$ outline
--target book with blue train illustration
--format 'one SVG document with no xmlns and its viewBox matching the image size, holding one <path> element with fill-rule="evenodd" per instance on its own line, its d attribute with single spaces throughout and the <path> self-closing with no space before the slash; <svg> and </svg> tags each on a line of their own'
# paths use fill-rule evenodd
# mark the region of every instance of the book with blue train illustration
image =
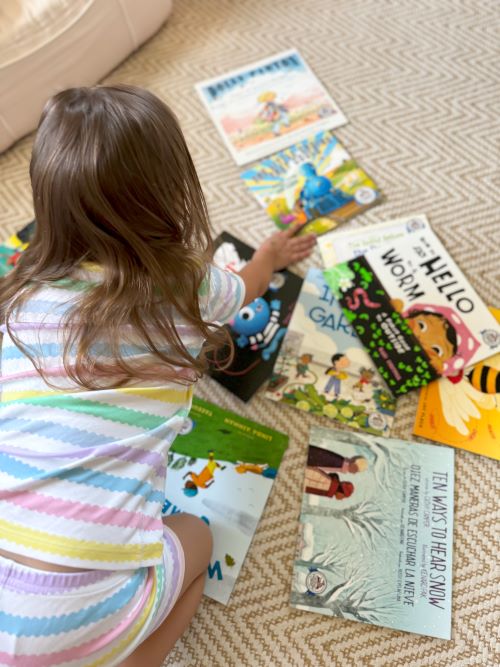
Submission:
<svg viewBox="0 0 500 667">
<path fill-rule="evenodd" d="M 296 49 L 292 49 L 196 84 L 196 90 L 228 149 L 238 165 L 246 164 L 282 149 L 314 132 L 335 128 L 346 123 L 347 119 Z"/>
<path fill-rule="evenodd" d="M 312 232 L 320 234 L 330 231 L 339 224 L 381 201 L 382 197 L 380 189 L 359 165 L 331 132 L 321 132 L 304 139 L 298 143 L 254 165 L 241 175 L 244 181 L 279 229 L 285 229 L 291 225 L 303 225 L 302 233 Z"/>
<path fill-rule="evenodd" d="M 274 366 L 273 373 L 266 389 L 266 397 L 315 415 L 320 415 L 333 421 L 377 435 L 388 435 L 395 411 L 395 400 L 378 374 L 376 368 L 325 281 L 322 271 L 317 268 L 310 268 L 304 280 L 302 289 Z"/>
<path fill-rule="evenodd" d="M 453 449 L 345 431 L 313 427 L 310 436 L 290 601 L 292 607 L 331 616 L 450 640 L 451 632 L 454 461 Z"/>
<path fill-rule="evenodd" d="M 211 529 L 214 541 L 214 545 L 204 592 L 209 597 L 222 603 L 227 604 L 271 490 L 283 455 L 288 445 L 288 436 L 195 397 L 189 414 L 169 453 L 166 487 L 166 497 L 162 512 L 166 516 L 180 511 L 192 513 L 204 519 Z"/>
<path fill-rule="evenodd" d="M 18 232 L 10 236 L 4 243 L 0 245 L 0 276 L 7 274 L 16 264 L 21 254 L 26 248 L 33 232 L 35 223 L 32 221 L 26 225 Z"/>
<path fill-rule="evenodd" d="M 226 325 L 234 343 L 234 359 L 229 367 L 221 368 L 228 354 L 227 348 L 220 349 L 211 360 L 210 374 L 213 378 L 243 401 L 248 401 L 260 387 L 270 376 L 302 285 L 302 279 L 290 271 L 284 270 L 274 274 L 272 280 L 266 293 L 241 309 L 231 323 Z M 251 247 L 224 231 L 215 241 L 216 249 L 213 261 L 222 268 L 239 271 L 253 255 L 254 251 Z"/>
<path fill-rule="evenodd" d="M 500 325 L 477 294 L 430 227 L 370 251 L 363 255 L 326 269 L 324 275 L 327 283 L 342 306 L 346 316 L 363 343 L 392 393 L 398 395 L 424 386 L 440 377 L 456 377 L 466 369 L 500 351 Z"/>
</svg>

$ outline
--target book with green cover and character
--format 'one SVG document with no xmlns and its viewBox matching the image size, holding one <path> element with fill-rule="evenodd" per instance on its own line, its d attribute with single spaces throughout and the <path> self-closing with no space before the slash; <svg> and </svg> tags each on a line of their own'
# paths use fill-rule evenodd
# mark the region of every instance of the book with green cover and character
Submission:
<svg viewBox="0 0 500 667">
<path fill-rule="evenodd" d="M 380 438 L 366 434 L 313 427 L 310 435 L 297 547 L 293 570 L 291 605 L 295 608 L 336 617 L 450 640 L 451 626 L 454 462 L 454 451 L 448 448 L 413 443 L 393 438 Z"/>
<path fill-rule="evenodd" d="M 244 181 L 279 229 L 285 229 L 291 225 L 303 224 L 302 233 L 314 232 L 319 235 L 334 229 L 337 225 L 381 201 L 381 191 L 331 132 L 319 132 L 251 167 L 241 175 Z"/>
<path fill-rule="evenodd" d="M 319 268 L 312 268 L 307 272 L 299 297 L 273 369 L 273 374 L 266 388 L 266 397 L 316 415 L 320 415 L 339 423 L 377 435 L 388 435 L 395 411 L 395 400 L 388 390 L 328 286 Z"/>
<path fill-rule="evenodd" d="M 288 436 L 195 397 L 188 417 L 180 434 L 174 442 L 169 454 L 165 502 L 163 508 L 164 516 L 181 511 L 190 512 L 203 518 L 210 526 L 215 541 L 204 592 L 208 597 L 227 604 L 271 490 L 283 455 L 288 445 Z"/>
<path fill-rule="evenodd" d="M 441 376 L 454 377 L 470 366 L 500 351 L 500 326 L 431 229 L 426 228 L 405 238 L 369 251 L 364 255 L 327 269 L 324 273 L 326 281 L 342 305 L 347 318 L 362 341 L 392 393 L 402 394 L 425 385 Z"/>
</svg>

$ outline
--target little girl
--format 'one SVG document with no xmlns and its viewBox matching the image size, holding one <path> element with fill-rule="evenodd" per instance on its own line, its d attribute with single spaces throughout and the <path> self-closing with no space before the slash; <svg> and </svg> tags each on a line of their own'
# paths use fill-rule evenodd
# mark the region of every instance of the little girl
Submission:
<svg viewBox="0 0 500 667">
<path fill-rule="evenodd" d="M 211 265 L 212 248 L 205 201 L 183 135 L 171 111 L 150 92 L 127 86 L 70 89 L 57 95 L 46 104 L 35 139 L 30 169 L 37 226 L 34 237 L 13 271 L 0 281 L 1 368 L 0 437 L 0 665 L 12 667 L 152 666 L 161 664 L 196 612 L 211 551 L 211 534 L 204 522 L 188 514 L 161 519 L 167 453 L 191 406 L 193 384 L 205 368 L 207 355 L 221 342 L 222 324 L 266 290 L 273 272 L 311 253 L 312 237 L 293 237 L 293 231 L 281 232 L 266 240 L 238 276 Z"/>
</svg>

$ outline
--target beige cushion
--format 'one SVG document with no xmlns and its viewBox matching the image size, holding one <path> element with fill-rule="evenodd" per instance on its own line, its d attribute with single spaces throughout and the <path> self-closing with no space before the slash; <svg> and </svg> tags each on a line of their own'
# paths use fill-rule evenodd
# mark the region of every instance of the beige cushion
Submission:
<svg viewBox="0 0 500 667">
<path fill-rule="evenodd" d="M 172 7 L 172 0 L 0 0 L 0 151 L 4 150 L 16 140 L 35 128 L 45 101 L 54 93 L 71 86 L 91 85 L 97 82 L 154 33 L 168 16 Z"/>
</svg>

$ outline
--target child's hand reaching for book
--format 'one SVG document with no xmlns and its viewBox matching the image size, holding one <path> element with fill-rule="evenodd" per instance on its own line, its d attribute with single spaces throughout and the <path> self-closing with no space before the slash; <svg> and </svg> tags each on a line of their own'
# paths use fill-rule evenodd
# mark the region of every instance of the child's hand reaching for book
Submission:
<svg viewBox="0 0 500 667">
<path fill-rule="evenodd" d="M 239 273 L 245 283 L 246 291 L 245 304 L 249 303 L 258 297 L 263 295 L 268 288 L 273 273 L 309 256 L 315 244 L 316 240 L 314 235 L 295 236 L 298 227 L 294 226 L 284 231 L 277 232 L 263 242 L 261 246 L 257 249 L 252 258 Z"/>
<path fill-rule="evenodd" d="M 316 242 L 316 238 L 314 234 L 309 234 L 302 236 L 295 235 L 300 226 L 291 226 L 289 229 L 277 232 L 264 241 L 254 254 L 254 258 L 261 255 L 269 255 L 271 261 L 273 265 L 273 271 L 278 271 L 309 256 Z"/>
</svg>

